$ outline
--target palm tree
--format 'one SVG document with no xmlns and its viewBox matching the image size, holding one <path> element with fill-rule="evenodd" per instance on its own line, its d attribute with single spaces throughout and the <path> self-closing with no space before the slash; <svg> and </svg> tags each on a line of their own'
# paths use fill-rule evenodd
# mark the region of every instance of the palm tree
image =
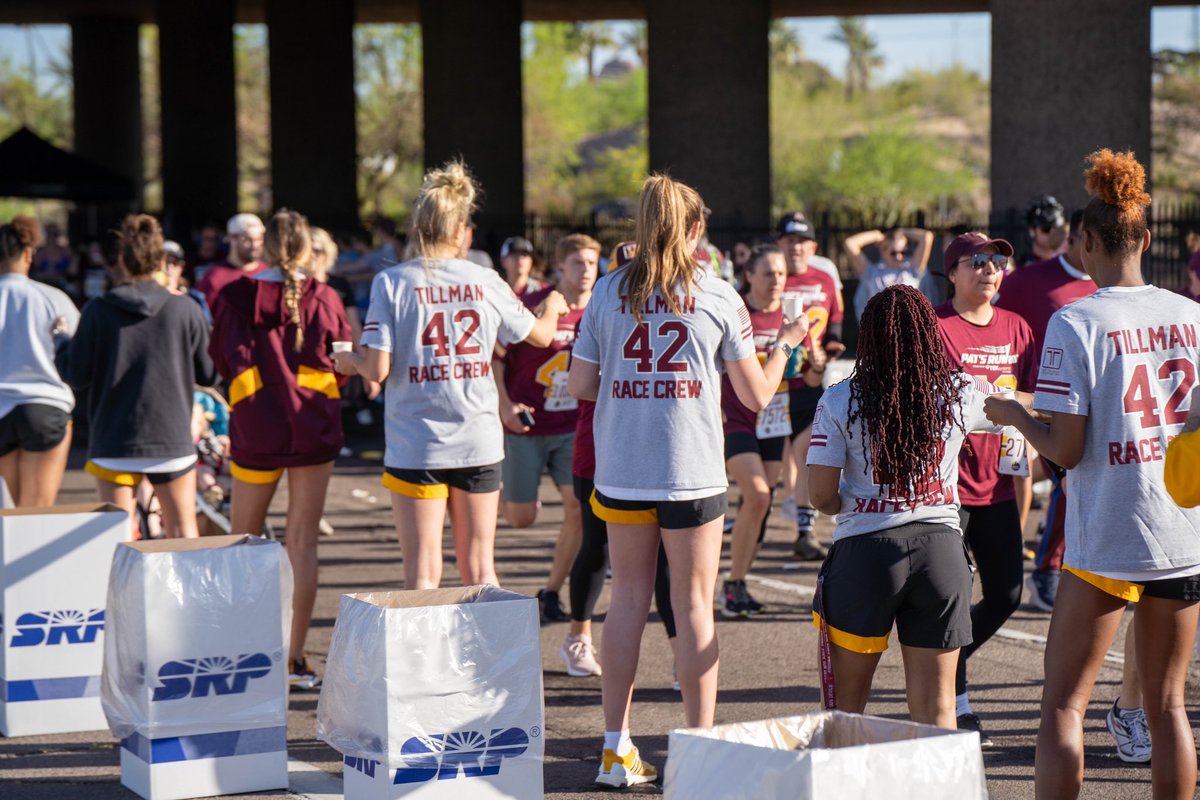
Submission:
<svg viewBox="0 0 1200 800">
<path fill-rule="evenodd" d="M 647 27 L 644 22 L 632 22 L 626 29 L 619 43 L 625 48 L 631 49 L 637 54 L 640 64 L 644 67 L 648 67 L 648 38 Z"/>
<path fill-rule="evenodd" d="M 803 43 L 796 28 L 778 19 L 771 22 L 769 30 L 769 48 L 772 61 L 789 66 L 794 66 L 803 60 Z"/>
<path fill-rule="evenodd" d="M 585 59 L 588 79 L 593 84 L 597 78 L 597 72 L 595 64 L 595 57 L 597 50 L 604 48 L 612 48 L 616 46 L 617 41 L 609 24 L 604 22 L 574 22 L 571 38 Z"/>
<path fill-rule="evenodd" d="M 838 22 L 838 30 L 829 38 L 846 46 L 848 50 L 848 58 L 846 70 L 846 95 L 849 100 L 857 90 L 866 91 L 869 87 L 872 72 L 883 65 L 885 59 L 878 52 L 877 40 L 869 33 L 860 17 L 839 17 Z"/>
</svg>

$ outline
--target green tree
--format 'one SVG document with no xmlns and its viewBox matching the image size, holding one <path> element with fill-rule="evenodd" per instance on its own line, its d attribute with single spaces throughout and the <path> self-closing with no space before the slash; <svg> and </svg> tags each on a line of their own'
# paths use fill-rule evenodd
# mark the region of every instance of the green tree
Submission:
<svg viewBox="0 0 1200 800">
<path fill-rule="evenodd" d="M 238 210 L 262 214 L 273 208 L 271 189 L 270 104 L 267 29 L 263 24 L 234 25 L 235 84 L 238 176 Z"/>
<path fill-rule="evenodd" d="M 846 72 L 846 96 L 848 100 L 852 99 L 856 91 L 867 91 L 870 86 L 872 72 L 883 65 L 884 59 L 879 53 L 876 39 L 868 32 L 862 19 L 858 17 L 839 17 L 838 22 L 838 30 L 829 37 L 847 47 L 848 53 Z"/>
<path fill-rule="evenodd" d="M 798 30 L 783 19 L 775 19 L 770 24 L 768 38 L 770 55 L 773 63 L 782 66 L 795 66 L 803 60 L 804 54 L 803 44 Z"/>
<path fill-rule="evenodd" d="M 595 83 L 598 76 L 595 61 L 598 49 L 611 48 L 616 46 L 618 42 L 611 27 L 608 23 L 596 21 L 587 22 L 577 22 L 572 25 L 569 39 L 582 55 L 585 64 L 587 76 L 589 83 Z"/>
</svg>

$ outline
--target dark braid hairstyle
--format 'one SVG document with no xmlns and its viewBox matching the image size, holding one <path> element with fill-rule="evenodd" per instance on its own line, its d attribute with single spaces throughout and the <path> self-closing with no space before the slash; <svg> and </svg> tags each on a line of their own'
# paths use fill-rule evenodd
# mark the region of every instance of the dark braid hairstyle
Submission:
<svg viewBox="0 0 1200 800">
<path fill-rule="evenodd" d="M 961 390 L 967 381 L 964 372 L 946 356 L 933 306 L 917 289 L 904 285 L 893 285 L 869 299 L 861 317 L 856 366 L 850 380 L 849 429 L 851 437 L 856 419 L 863 422 L 870 459 L 881 493 L 889 486 L 893 496 L 911 500 L 920 494 L 931 473 L 936 475 L 944 450 L 944 438 L 952 425 L 966 433 L 959 411 Z"/>
</svg>

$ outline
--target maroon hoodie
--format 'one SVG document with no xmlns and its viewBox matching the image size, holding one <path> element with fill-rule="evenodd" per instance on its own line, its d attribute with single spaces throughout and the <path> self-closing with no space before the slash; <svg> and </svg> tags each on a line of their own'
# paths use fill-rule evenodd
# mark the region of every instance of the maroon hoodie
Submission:
<svg viewBox="0 0 1200 800">
<path fill-rule="evenodd" d="M 284 283 L 241 277 L 221 290 L 209 351 L 218 372 L 228 381 L 232 408 L 230 428 L 232 459 L 238 466 L 263 469 L 313 465 L 335 460 L 343 444 L 339 387 L 346 379 L 336 374 L 330 354 L 332 341 L 349 341 L 352 335 L 341 301 L 333 289 L 308 277 L 303 283 L 299 305 L 305 339 L 300 353 L 294 349 L 296 328 L 284 303 Z"/>
</svg>

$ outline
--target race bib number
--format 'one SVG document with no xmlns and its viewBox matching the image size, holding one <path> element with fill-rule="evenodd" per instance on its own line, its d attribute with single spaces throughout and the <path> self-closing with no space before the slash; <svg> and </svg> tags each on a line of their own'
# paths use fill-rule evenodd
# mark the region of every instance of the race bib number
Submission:
<svg viewBox="0 0 1200 800">
<path fill-rule="evenodd" d="M 1013 429 L 1005 428 L 1001 435 L 1001 441 L 997 469 L 1000 474 L 1022 477 L 1026 477 L 1030 475 L 1028 456 L 1025 439 Z"/>
<path fill-rule="evenodd" d="M 791 435 L 792 428 L 790 415 L 789 396 L 787 392 L 781 392 L 775 394 L 767 406 L 758 413 L 756 424 L 756 436 L 759 440 Z"/>
<path fill-rule="evenodd" d="M 567 392 L 567 384 L 569 361 L 569 354 L 565 351 L 559 351 L 538 370 L 536 377 L 537 382 L 546 387 L 544 391 L 544 409 L 549 412 L 569 411 L 578 409 L 578 401 Z"/>
</svg>

